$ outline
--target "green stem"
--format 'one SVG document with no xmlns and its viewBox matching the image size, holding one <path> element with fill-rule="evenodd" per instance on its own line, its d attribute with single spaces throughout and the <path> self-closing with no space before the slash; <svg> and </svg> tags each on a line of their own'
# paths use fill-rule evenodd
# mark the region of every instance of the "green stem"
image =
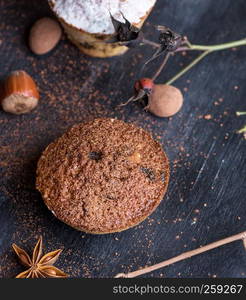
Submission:
<svg viewBox="0 0 246 300">
<path fill-rule="evenodd" d="M 179 78 L 188 71 L 194 66 L 207 55 L 211 52 L 213 51 L 206 51 L 204 52 L 199 56 L 191 63 L 186 67 L 178 73 L 175 76 L 165 83 L 166 85 L 170 85 L 171 84 Z"/>
<path fill-rule="evenodd" d="M 246 126 L 243 127 L 243 128 L 236 132 L 240 134 L 241 133 L 242 133 L 246 132 Z"/>
<path fill-rule="evenodd" d="M 246 112 L 236 112 L 236 115 L 239 116 L 246 115 Z"/>
<path fill-rule="evenodd" d="M 188 71 L 194 66 L 207 55 L 215 51 L 225 50 L 226 49 L 238 47 L 246 45 L 246 39 L 243 39 L 235 41 L 216 45 L 205 46 L 207 45 L 198 45 L 192 44 L 188 42 L 187 45 L 187 50 L 193 50 L 204 51 L 201 55 L 196 58 L 195 60 L 182 70 L 178 73 L 175 76 L 165 83 L 166 84 L 170 85 L 171 84 L 183 75 Z M 182 49 L 183 52 L 186 49 Z"/>
<path fill-rule="evenodd" d="M 191 44 L 190 43 L 189 48 L 193 50 L 212 51 L 216 51 L 223 50 L 236 47 L 242 46 L 246 45 L 246 39 L 242 39 L 240 40 L 239 40 L 222 44 L 214 45 L 209 45 L 211 46 L 205 45 L 197 45 Z"/>
</svg>

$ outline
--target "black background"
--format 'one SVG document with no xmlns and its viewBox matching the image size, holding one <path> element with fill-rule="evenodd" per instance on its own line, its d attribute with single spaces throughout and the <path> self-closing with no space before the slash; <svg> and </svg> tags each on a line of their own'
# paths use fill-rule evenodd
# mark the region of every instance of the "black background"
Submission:
<svg viewBox="0 0 246 300">
<path fill-rule="evenodd" d="M 140 104 L 135 103 L 123 108 L 117 106 L 131 96 L 133 83 L 139 77 L 142 64 L 154 51 L 149 46 L 131 50 L 123 56 L 103 60 L 88 57 L 82 54 L 64 37 L 56 49 L 44 57 L 35 57 L 27 47 L 27 38 L 30 27 L 39 17 L 52 15 L 46 1 L 0 0 L 0 80 L 13 70 L 23 69 L 29 72 L 35 79 L 40 89 L 41 99 L 38 108 L 29 115 L 15 116 L 0 111 L 0 277 L 11 278 L 24 269 L 19 265 L 10 245 L 16 243 L 30 252 L 40 234 L 44 237 L 45 250 L 65 249 L 56 265 L 73 277 L 112 277 L 118 273 L 131 271 L 153 264 L 214 241 L 245 230 L 246 211 L 245 198 L 246 191 L 245 182 L 245 141 L 243 136 L 234 133 L 246 123 L 246 118 L 234 116 L 236 111 L 246 110 L 245 100 L 246 94 L 245 79 L 246 59 L 246 47 L 211 54 L 174 84 L 184 92 L 185 102 L 181 111 L 171 119 L 160 119 L 144 112 Z M 38 158 L 47 145 L 73 124 L 102 116 L 115 117 L 134 123 L 148 130 L 162 142 L 171 162 L 171 179 L 167 195 L 155 213 L 140 225 L 121 233 L 99 236 L 85 234 L 75 230 L 60 222 L 48 211 L 35 187 L 35 171 Z M 155 24 L 166 25 L 188 37 L 194 44 L 214 44 L 244 38 L 246 30 L 246 2 L 242 0 L 159 0 L 144 28 L 147 37 L 153 38 Z M 238 241 L 146 275 L 156 277 L 246 277 L 246 257 L 242 242 Z M 190 53 L 186 55 L 179 54 L 170 60 L 165 70 L 158 79 L 158 83 L 164 83 L 199 53 Z M 145 76 L 153 74 L 158 66 L 158 60 L 144 72 Z M 208 114 L 212 119 L 205 119 Z"/>
</svg>

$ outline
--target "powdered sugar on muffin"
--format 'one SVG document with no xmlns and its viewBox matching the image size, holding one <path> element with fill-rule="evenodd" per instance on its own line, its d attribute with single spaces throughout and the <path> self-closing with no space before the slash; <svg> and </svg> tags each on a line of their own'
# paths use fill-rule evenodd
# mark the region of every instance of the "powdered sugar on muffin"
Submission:
<svg viewBox="0 0 246 300">
<path fill-rule="evenodd" d="M 90 33 L 97 33 L 110 34 L 114 33 L 114 28 L 111 21 L 110 12 L 114 18 L 124 23 L 124 20 L 122 14 L 132 23 L 139 23 L 146 14 L 155 4 L 156 0 L 51 0 L 54 10 L 58 16 L 68 23 L 79 29 L 83 30 Z"/>
</svg>

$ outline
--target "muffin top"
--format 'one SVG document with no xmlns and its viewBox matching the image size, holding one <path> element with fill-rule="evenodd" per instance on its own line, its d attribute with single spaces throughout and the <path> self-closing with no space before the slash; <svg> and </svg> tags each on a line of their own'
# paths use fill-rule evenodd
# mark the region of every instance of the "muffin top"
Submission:
<svg viewBox="0 0 246 300">
<path fill-rule="evenodd" d="M 116 19 L 124 23 L 123 14 L 127 20 L 135 24 L 139 23 L 141 20 L 154 5 L 157 0 L 49 0 L 56 14 L 67 23 L 77 28 L 90 33 L 111 34 L 115 32 L 112 22 L 110 14 Z"/>
<path fill-rule="evenodd" d="M 75 228 L 90 233 L 107 233 L 121 231 L 139 223 L 152 213 L 162 199 L 167 188 L 169 177 L 169 169 L 168 160 L 160 144 L 142 129 L 119 120 L 104 118 L 106 119 L 97 119 L 88 123 L 76 125 L 45 149 L 38 163 L 36 187 L 41 193 L 46 204 L 56 217 Z"/>
</svg>

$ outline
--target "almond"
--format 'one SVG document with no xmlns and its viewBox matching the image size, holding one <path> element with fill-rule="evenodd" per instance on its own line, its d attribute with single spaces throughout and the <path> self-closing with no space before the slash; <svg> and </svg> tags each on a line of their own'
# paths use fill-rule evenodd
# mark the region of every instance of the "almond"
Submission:
<svg viewBox="0 0 246 300">
<path fill-rule="evenodd" d="M 17 114 L 22 114 L 27 113 L 34 109 L 38 105 L 39 93 L 37 87 L 33 79 L 25 71 L 19 70 L 13 72 L 8 76 L 3 84 L 2 89 L 1 97 L 0 99 L 3 110 L 10 113 Z"/>
<path fill-rule="evenodd" d="M 51 18 L 45 17 L 40 19 L 33 25 L 33 26 L 30 31 L 29 40 L 29 45 L 31 49 L 34 53 L 38 55 L 42 55 L 47 53 L 54 49 L 56 45 L 57 45 L 61 38 L 62 32 L 61 28 L 58 22 Z"/>
</svg>

